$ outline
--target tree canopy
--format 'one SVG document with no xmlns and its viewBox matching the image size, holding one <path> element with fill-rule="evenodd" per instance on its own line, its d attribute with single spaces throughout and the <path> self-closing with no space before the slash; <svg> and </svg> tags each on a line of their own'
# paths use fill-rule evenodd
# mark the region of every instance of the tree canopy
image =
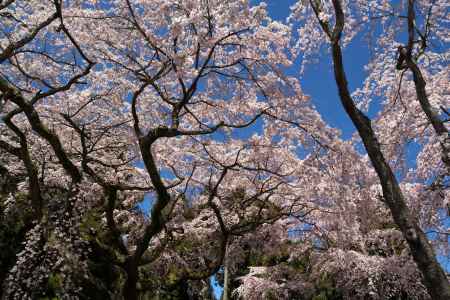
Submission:
<svg viewBox="0 0 450 300">
<path fill-rule="evenodd" d="M 450 142 L 449 127 L 450 113 L 448 0 L 298 0 L 291 8 L 285 21 L 273 20 L 265 2 L 242 0 L 0 0 L 0 299 L 214 299 L 211 277 L 222 285 L 224 299 L 450 299 L 449 279 L 435 256 L 448 257 Z M 356 130 L 350 139 L 343 138 L 340 129 L 329 126 L 302 87 L 302 78 L 317 60 L 329 60 L 336 84 L 336 95 Z M 346 48 L 363 41 L 368 44 L 364 84 L 353 90 Z M 409 154 L 411 146 L 419 149 L 414 158 Z"/>
</svg>

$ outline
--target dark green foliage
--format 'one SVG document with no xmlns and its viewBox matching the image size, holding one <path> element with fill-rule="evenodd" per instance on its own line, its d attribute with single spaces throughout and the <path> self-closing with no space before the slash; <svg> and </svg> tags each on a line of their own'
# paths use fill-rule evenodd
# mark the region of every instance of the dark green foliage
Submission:
<svg viewBox="0 0 450 300">
<path fill-rule="evenodd" d="M 15 201 L 16 205 L 12 208 L 6 211 L 6 204 L 7 196 L 4 188 L 0 192 L 0 271 L 0 286 L 1 287 L 10 269 L 14 264 L 16 260 L 16 254 L 20 252 L 23 248 L 22 241 L 23 243 L 27 230 L 32 226 L 33 215 L 30 207 L 27 203 L 28 197 L 24 194 L 19 193 L 14 196 L 16 199 Z M 0 288 L 0 298 L 2 289 Z"/>
</svg>

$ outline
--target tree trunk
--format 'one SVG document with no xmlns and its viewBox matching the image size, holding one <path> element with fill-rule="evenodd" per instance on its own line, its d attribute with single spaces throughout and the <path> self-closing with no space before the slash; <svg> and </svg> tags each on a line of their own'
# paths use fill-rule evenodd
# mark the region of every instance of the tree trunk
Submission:
<svg viewBox="0 0 450 300">
<path fill-rule="evenodd" d="M 399 227 L 410 248 L 412 256 L 423 276 L 425 285 L 432 299 L 437 300 L 450 300 L 450 290 L 449 283 L 444 272 L 437 261 L 434 252 L 425 235 L 415 219 L 410 212 L 396 178 L 392 170 L 382 154 L 381 148 L 376 136 L 371 126 L 371 122 L 355 105 L 348 89 L 344 68 L 341 49 L 339 43 L 339 38 L 332 41 L 332 52 L 335 78 L 339 92 L 340 99 L 343 106 L 356 128 L 363 141 L 366 150 L 379 178 L 382 188 L 384 198 L 390 210 L 395 222 Z M 332 2 L 339 2 L 335 0 Z"/>
<path fill-rule="evenodd" d="M 126 263 L 125 268 L 127 276 L 127 277 L 123 290 L 123 295 L 125 300 L 137 300 L 138 298 L 137 286 L 138 276 L 138 269 L 137 264 L 133 258 L 134 257 L 130 257 Z"/>
<path fill-rule="evenodd" d="M 229 275 L 229 269 L 228 262 L 229 264 L 228 255 L 228 242 L 225 250 L 224 267 L 224 286 L 223 291 L 222 300 L 228 300 L 230 299 L 229 290 L 230 289 L 229 284 L 230 280 Z"/>
</svg>

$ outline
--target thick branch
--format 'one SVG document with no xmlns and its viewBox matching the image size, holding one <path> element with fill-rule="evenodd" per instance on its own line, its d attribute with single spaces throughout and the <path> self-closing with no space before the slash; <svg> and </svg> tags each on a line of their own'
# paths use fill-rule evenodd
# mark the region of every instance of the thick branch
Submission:
<svg viewBox="0 0 450 300">
<path fill-rule="evenodd" d="M 155 139 L 150 137 L 139 138 L 139 143 L 142 156 L 144 163 L 149 174 L 153 185 L 157 194 L 157 199 L 152 208 L 151 215 L 151 221 L 145 230 L 144 235 L 138 245 L 133 257 L 136 265 L 142 256 L 147 248 L 151 239 L 163 229 L 165 222 L 163 214 L 164 209 L 170 201 L 171 198 L 166 187 L 163 182 L 151 152 L 151 147 Z"/>
<path fill-rule="evenodd" d="M 106 214 L 107 224 L 110 231 L 113 237 L 115 246 L 120 250 L 123 255 L 128 255 L 128 252 L 122 240 L 120 230 L 118 229 L 113 215 L 117 200 L 117 189 L 108 185 L 105 189 L 105 193 L 107 197 Z"/>
<path fill-rule="evenodd" d="M 81 181 L 81 173 L 68 157 L 57 135 L 51 132 L 42 122 L 37 112 L 33 106 L 26 101 L 18 90 L 12 86 L 4 79 L 0 78 L 0 90 L 4 95 L 5 98 L 13 102 L 21 108 L 25 114 L 33 130 L 36 132 L 50 144 L 63 167 L 70 176 L 71 176 L 75 183 Z"/>
</svg>

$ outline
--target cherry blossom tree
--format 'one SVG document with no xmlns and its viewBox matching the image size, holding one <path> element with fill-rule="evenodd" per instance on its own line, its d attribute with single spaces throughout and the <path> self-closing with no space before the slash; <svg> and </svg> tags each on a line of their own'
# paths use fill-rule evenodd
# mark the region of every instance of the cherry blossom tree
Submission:
<svg viewBox="0 0 450 300">
<path fill-rule="evenodd" d="M 346 297 L 374 298 L 401 297 L 445 299 L 449 283 L 436 261 L 433 250 L 423 231 L 428 228 L 443 232 L 439 215 L 448 198 L 445 180 L 448 164 L 448 130 L 442 116 L 446 112 L 445 64 L 429 45 L 434 38 L 445 40 L 445 31 L 437 24 L 444 1 L 408 1 L 406 19 L 396 13 L 387 1 L 354 2 L 302 1 L 292 8 L 291 25 L 272 20 L 263 2 L 257 5 L 241 0 L 147 0 L 143 1 L 11 0 L 0 2 L 0 133 L 0 244 L 8 250 L 0 255 L 2 297 L 6 299 L 67 298 L 95 299 L 182 298 L 211 298 L 210 277 L 225 271 L 225 298 L 311 298 L 325 291 Z M 299 79 L 285 74 L 299 54 L 306 64 L 322 45 L 331 45 L 341 101 L 358 129 L 369 156 L 357 152 L 358 140 L 343 141 L 336 129 L 328 127 L 301 88 Z M 382 35 L 364 87 L 350 94 L 346 84 L 340 40 L 346 45 L 369 23 L 389 18 L 407 26 L 408 41 L 391 50 L 388 46 L 396 37 L 392 28 Z M 422 146 L 416 170 L 404 170 L 406 143 L 415 138 Z M 388 99 L 373 125 L 356 105 L 369 105 L 374 95 Z M 299 24 L 299 39 L 292 48 L 292 27 Z M 441 233 L 433 242 L 437 250 L 446 243 Z M 406 173 L 400 183 L 393 172 Z M 146 211 L 139 208 L 143 202 L 152 203 Z M 371 15 L 382 9 L 388 16 Z M 378 67 L 388 61 L 390 70 Z M 404 97 L 418 98 L 403 104 Z"/>
<path fill-rule="evenodd" d="M 446 4 L 438 1 L 400 1 L 397 7 L 387 1 L 348 1 L 301 1 L 294 7 L 292 18 L 296 18 L 301 22 L 299 46 L 302 51 L 305 46 L 307 56 L 312 52 L 301 38 L 303 33 L 307 31 L 312 32 L 318 43 L 329 44 L 337 87 L 343 107 L 355 126 L 379 178 L 382 187 L 384 200 L 389 207 L 393 217 L 408 242 L 412 255 L 423 275 L 425 284 L 433 299 L 447 299 L 450 295 L 449 284 L 444 272 L 436 260 L 433 250 L 416 218 L 408 206 L 406 198 L 389 162 L 392 158 L 384 154 L 380 143 L 384 136 L 377 136 L 371 121 L 357 105 L 349 90 L 343 59 L 342 47 L 350 43 L 359 30 L 363 29 L 375 19 L 381 19 L 384 31 L 378 38 L 377 42 L 382 50 L 375 49 L 381 54 L 369 65 L 369 70 L 374 70 L 365 85 L 365 89 L 358 91 L 357 95 L 363 94 L 367 100 L 374 92 L 381 94 L 388 90 L 386 107 L 388 111 L 401 95 L 407 93 L 411 98 L 416 98 L 417 104 L 410 104 L 421 108 L 415 110 L 427 124 L 431 124 L 433 130 L 431 138 L 440 145 L 444 166 L 439 166 L 443 171 L 444 176 L 448 174 L 448 130 L 439 114 L 439 110 L 447 106 L 438 100 L 432 105 L 427 94 L 423 70 L 428 67 L 431 74 L 435 73 L 434 68 L 440 69 L 439 65 L 428 62 L 422 68 L 420 59 L 432 39 L 441 42 L 443 27 L 438 27 L 446 18 L 440 19 L 439 9 L 445 9 Z M 408 36 L 406 46 L 400 44 L 394 54 L 387 49 L 396 43 L 398 26 L 402 24 L 406 22 Z M 402 79 L 406 71 L 411 71 L 416 94 L 412 97 L 411 92 L 406 91 Z M 402 70 L 399 84 L 395 78 L 394 68 Z M 392 119 L 381 115 L 380 120 L 390 123 Z M 421 11 L 422 19 L 416 18 L 416 9 Z M 396 62 L 389 61 L 389 56 L 396 55 Z M 392 23 L 386 22 L 390 18 L 395 18 Z M 439 95 L 442 88 L 434 92 Z M 391 65 L 391 69 L 385 67 L 385 64 Z M 411 130 L 416 139 L 417 134 Z M 384 127 L 382 122 L 377 126 Z M 402 15 L 406 7 L 406 15 Z M 406 127 L 412 125 L 405 122 Z M 370 85 L 371 92 L 367 92 Z M 401 114 L 396 115 L 401 119 Z"/>
<path fill-rule="evenodd" d="M 206 279 L 220 268 L 228 239 L 234 235 L 242 235 L 267 222 L 273 223 L 283 216 L 304 209 L 298 196 L 297 156 L 287 144 L 295 144 L 287 138 L 297 138 L 295 147 L 315 148 L 330 141 L 333 131 L 327 128 L 301 91 L 296 80 L 282 75 L 278 68 L 290 64 L 287 48 L 290 36 L 288 26 L 270 20 L 263 6 L 250 7 L 247 2 L 233 1 L 222 2 L 192 1 L 184 3 L 163 1 L 136 3 L 121 1 L 104 3 L 71 1 L 38 1 L 31 3 L 10 1 L 1 10 L 7 16 L 2 39 L 2 77 L 1 81 L 3 124 L 2 149 L 7 155 L 9 168 L 15 165 L 25 171 L 26 177 L 17 191 L 27 193 L 34 213 L 32 226 L 25 237 L 24 248 L 17 255 L 17 260 L 5 283 L 6 294 L 12 297 L 37 297 L 52 289 L 62 293 L 86 296 L 78 279 L 83 272 L 94 276 L 89 268 L 89 253 L 109 253 L 110 265 L 126 275 L 121 292 L 126 299 L 137 299 L 141 267 L 168 256 L 164 249 L 177 240 L 195 239 L 195 235 L 203 235 L 181 218 L 183 209 L 201 207 L 194 218 L 214 220 L 212 224 L 203 224 L 207 234 L 215 237 L 214 251 L 193 275 L 192 268 L 180 266 L 180 279 Z M 259 121 L 264 133 L 255 135 L 247 142 L 234 138 L 235 130 L 254 125 Z M 148 219 L 132 210 L 145 195 L 154 202 Z M 108 235 L 97 239 L 98 229 L 87 227 L 92 218 L 106 228 Z M 229 201 L 229 195 L 242 188 L 246 191 L 237 204 Z M 183 265 L 188 259 L 179 253 L 169 257 L 172 262 L 179 256 Z M 17 192 L 6 195 L 14 207 Z M 59 262 L 51 268 L 49 262 L 53 259 Z M 143 161 L 145 171 L 136 165 Z"/>
<path fill-rule="evenodd" d="M 309 163 L 317 164 L 316 175 L 312 178 L 326 178 L 327 185 L 322 182 L 311 182 L 311 212 L 307 214 L 300 214 L 286 222 L 287 229 L 280 229 L 278 234 L 274 236 L 261 231 L 255 236 L 236 242 L 235 262 L 232 266 L 234 295 L 247 299 L 275 298 L 288 299 L 312 299 L 316 297 L 327 299 L 365 299 L 416 298 L 431 299 L 423 283 L 420 272 L 411 256 L 408 245 L 381 196 L 382 192 L 378 182 L 377 174 L 372 170 L 368 159 L 360 156 L 349 142 L 337 151 L 333 151 Z M 424 208 L 416 208 L 422 210 L 418 215 L 424 216 L 428 210 Z M 264 285 L 268 289 L 260 289 Z"/>
</svg>

